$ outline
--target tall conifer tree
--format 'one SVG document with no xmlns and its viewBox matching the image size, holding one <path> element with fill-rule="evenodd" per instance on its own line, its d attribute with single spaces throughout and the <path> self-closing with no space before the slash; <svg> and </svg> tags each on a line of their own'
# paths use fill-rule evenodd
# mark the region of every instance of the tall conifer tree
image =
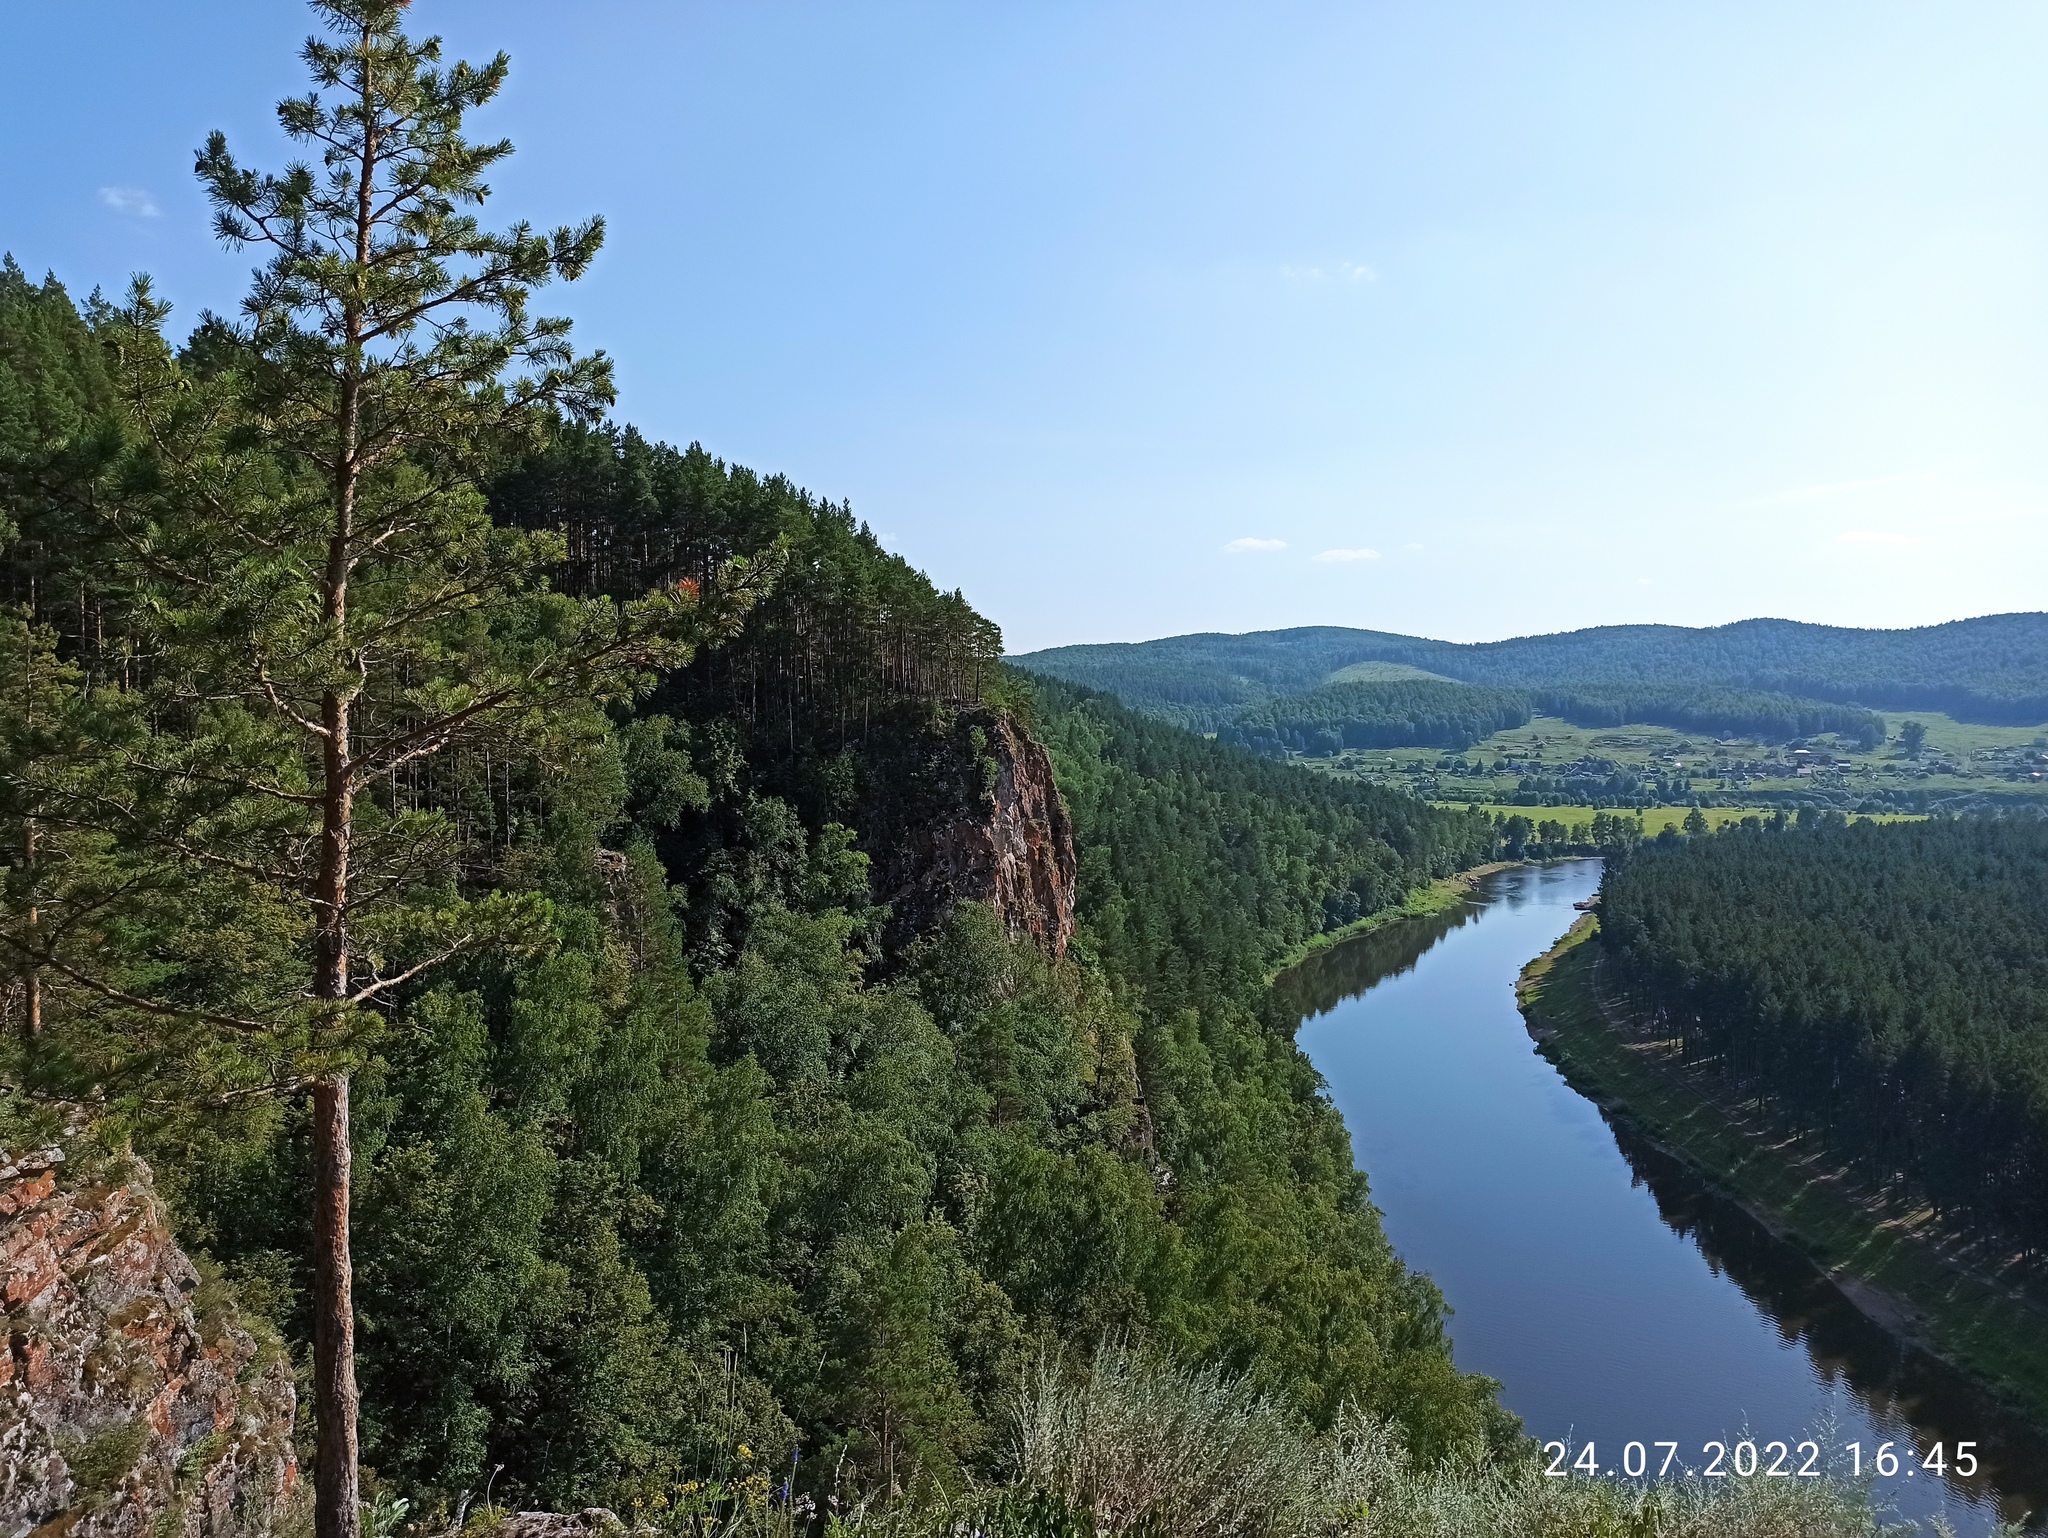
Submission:
<svg viewBox="0 0 2048 1538">
<path fill-rule="evenodd" d="M 317 161 L 266 175 L 240 165 L 216 132 L 196 161 L 224 242 L 266 252 L 238 321 L 207 320 L 180 357 L 162 339 L 166 310 L 140 282 L 125 310 L 100 312 L 95 329 L 114 346 L 126 442 L 107 439 L 96 495 L 81 501 L 104 556 L 90 580 L 134 636 L 132 667 L 37 706 L 99 722 L 94 732 L 39 733 L 81 745 L 68 764 L 34 755 L 9 813 L 22 828 L 49 824 L 95 857 L 24 867 L 1 935 L 18 974 L 64 992 L 66 1029 L 44 1055 L 101 1092 L 152 1073 L 188 1097 L 310 1091 L 313 1141 L 315 1486 L 320 1538 L 356 1538 L 359 1522 L 351 1256 L 349 1078 L 400 990 L 449 957 L 490 944 L 545 944 L 548 917 L 539 898 L 477 894 L 463 879 L 461 842 L 443 804 L 406 786 L 436 756 L 542 752 L 575 736 L 577 721 L 735 622 L 752 589 L 743 572 L 715 595 L 687 581 L 624 606 L 549 592 L 559 537 L 493 528 L 479 487 L 491 471 L 562 418 L 593 420 L 613 399 L 608 360 L 571 352 L 567 322 L 528 315 L 533 287 L 582 275 L 602 243 L 602 225 L 486 232 L 474 214 L 510 144 L 466 140 L 463 117 L 497 95 L 509 61 L 442 66 L 438 40 L 403 33 L 404 0 L 314 0 L 329 33 L 304 45 L 314 90 L 279 104 L 279 122 Z M 134 945 L 103 944 L 111 925 L 153 936 L 140 969 Z"/>
</svg>

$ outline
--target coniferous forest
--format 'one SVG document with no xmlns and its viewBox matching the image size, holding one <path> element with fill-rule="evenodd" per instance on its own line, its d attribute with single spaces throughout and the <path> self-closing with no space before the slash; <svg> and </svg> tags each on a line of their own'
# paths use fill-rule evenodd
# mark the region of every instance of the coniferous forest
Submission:
<svg viewBox="0 0 2048 1538">
<path fill-rule="evenodd" d="M 2039 897 L 2048 876 L 2048 820 L 2016 818 L 1726 831 L 1716 836 L 1645 846 L 1606 877 L 1601 934 L 1634 1007 L 1682 1039 L 1687 1060 L 1709 1062 L 1882 1184 L 1898 1182 L 1933 1206 L 1942 1219 L 1980 1238 L 1988 1254 L 2040 1261 L 2048 1236 L 2048 914 Z"/>
</svg>

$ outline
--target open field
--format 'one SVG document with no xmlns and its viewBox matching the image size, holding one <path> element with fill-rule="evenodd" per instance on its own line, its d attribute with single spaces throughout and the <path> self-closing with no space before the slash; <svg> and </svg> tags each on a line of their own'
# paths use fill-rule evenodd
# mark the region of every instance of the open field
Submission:
<svg viewBox="0 0 2048 1538">
<path fill-rule="evenodd" d="M 1765 1124 L 1752 1107 L 1722 1104 L 1713 1078 L 1677 1061 L 1665 1044 L 1636 1039 L 1602 1010 L 1595 975 L 1597 921 L 1589 914 L 1550 952 L 1530 963 L 1517 986 L 1518 999 L 1545 1056 L 1555 1062 L 1574 1088 L 1619 1115 L 1715 1182 L 1828 1273 L 1863 1311 L 1897 1334 L 1920 1343 L 1987 1385 L 2034 1423 L 2048 1427 L 2048 1311 L 2019 1276 L 1989 1274 L 1948 1257 L 1925 1212 L 1906 1211 L 1859 1187 L 1850 1173 L 1830 1164 L 1822 1151 Z"/>
<path fill-rule="evenodd" d="M 1525 727 L 1495 734 L 1462 753 L 1429 749 L 1349 750 L 1334 758 L 1296 760 L 1327 772 L 1398 786 L 1444 805 L 1478 802 L 1531 812 L 1520 796 L 1554 794 L 1533 782 L 1579 780 L 1596 773 L 1626 776 L 1641 786 L 1634 799 L 1682 807 L 1696 798 L 1815 796 L 1840 805 L 1870 800 L 1928 802 L 1986 794 L 2048 799 L 2048 727 L 1995 727 L 1960 723 L 1938 713 L 1887 714 L 1892 739 L 1869 752 L 1830 736 L 1815 737 L 1800 749 L 1741 739 L 1721 739 L 1659 726 L 1578 727 L 1555 717 L 1536 717 Z M 1898 729 L 1910 719 L 1927 728 L 1919 756 L 1908 756 L 1897 739 Z M 1588 806 L 1543 806 L 1541 816 L 1584 811 Z M 1729 807 L 1738 817 L 1751 808 Z"/>
<path fill-rule="evenodd" d="M 1450 681 L 1443 675 L 1403 663 L 1380 661 L 1364 661 L 1351 664 L 1332 672 L 1323 682 L 1327 684 L 1354 682 L 1385 682 L 1407 680 L 1427 680 Z"/>
<path fill-rule="evenodd" d="M 1495 803 L 1440 800 L 1436 803 L 1456 810 L 1476 805 L 1487 814 L 1521 815 L 1536 821 L 1558 821 L 1568 825 L 1581 822 L 1590 823 L 1597 809 L 1589 805 L 1531 806 Z M 1654 837 L 1668 827 L 1680 828 L 1690 809 L 1687 805 L 1646 808 L 1639 813 L 1645 837 Z M 1737 823 L 1749 815 L 1768 819 L 1776 809 L 1768 807 L 1713 807 L 1702 808 L 1711 830 L 1718 831 L 1724 824 Z M 1852 814 L 1850 820 L 1886 823 L 1921 820 L 1920 814 L 1884 813 L 1880 814 Z"/>
</svg>

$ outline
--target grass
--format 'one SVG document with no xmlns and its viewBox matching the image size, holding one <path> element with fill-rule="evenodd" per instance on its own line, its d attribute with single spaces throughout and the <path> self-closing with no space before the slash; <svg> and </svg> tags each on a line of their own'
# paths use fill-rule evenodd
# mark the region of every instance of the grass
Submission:
<svg viewBox="0 0 2048 1538">
<path fill-rule="evenodd" d="M 1381 661 L 1362 661 L 1331 672 L 1323 681 L 1325 685 L 1355 682 L 1382 682 L 1412 680 L 1453 681 L 1443 675 L 1405 664 Z"/>
<path fill-rule="evenodd" d="M 1691 1480 L 1655 1484 L 1544 1476 L 1539 1462 L 1522 1455 L 1488 1462 L 1476 1451 L 1427 1467 L 1412 1462 L 1388 1423 L 1347 1409 L 1329 1431 L 1312 1430 L 1225 1370 L 1195 1367 L 1111 1341 L 1085 1363 L 1048 1357 L 1027 1372 L 1003 1408 L 999 1481 L 950 1496 L 918 1491 L 905 1501 L 835 1511 L 825 1525 L 828 1538 L 1356 1538 L 1874 1538 L 1884 1532 L 1863 1489 L 1831 1480 Z M 708 1511 L 695 1501 L 638 1516 L 664 1538 L 794 1538 L 805 1530 L 804 1499 L 768 1492 L 759 1500 L 727 1499 Z"/>
<path fill-rule="evenodd" d="M 1588 914 L 1553 949 L 1529 964 L 1517 984 L 1518 998 L 1545 1052 L 1580 1093 L 1619 1113 L 1737 1199 L 1838 1281 L 1876 1290 L 1865 1312 L 1892 1313 L 1888 1325 L 1965 1372 L 2026 1418 L 2048 1427 L 2048 1311 L 2022 1293 L 2013 1280 L 1962 1264 L 1942 1252 L 1938 1238 L 1925 1231 L 1926 1216 L 1880 1202 L 1817 1153 L 1754 1119 L 1754 1108 L 1726 1104 L 1712 1096 L 1713 1082 L 1679 1064 L 1669 1044 L 1641 1040 L 1612 1023 L 1596 991 L 1597 921 Z"/>
</svg>

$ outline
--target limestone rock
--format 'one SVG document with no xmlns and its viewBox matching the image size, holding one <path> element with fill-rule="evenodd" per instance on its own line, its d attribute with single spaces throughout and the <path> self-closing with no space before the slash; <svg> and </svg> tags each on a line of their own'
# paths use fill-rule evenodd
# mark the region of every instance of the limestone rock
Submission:
<svg viewBox="0 0 2048 1538">
<path fill-rule="evenodd" d="M 7 1350 L 0 1362 L 0 1538 L 242 1538 L 269 1533 L 298 1480 L 291 1435 L 296 1400 L 289 1362 L 280 1348 L 261 1345 L 175 1244 L 141 1161 L 98 1156 L 72 1146 L 0 1150 L 0 1303 L 6 1310 Z"/>
<path fill-rule="evenodd" d="M 920 803 L 899 825 L 875 831 L 862 841 L 873 851 L 875 897 L 892 905 L 891 937 L 897 944 L 937 926 L 958 901 L 989 902 L 1014 938 L 1030 937 L 1053 956 L 1062 956 L 1073 933 L 1076 865 L 1071 822 L 1056 787 L 1049 752 L 1007 714 L 963 712 L 935 763 L 923 767 Z"/>
</svg>

